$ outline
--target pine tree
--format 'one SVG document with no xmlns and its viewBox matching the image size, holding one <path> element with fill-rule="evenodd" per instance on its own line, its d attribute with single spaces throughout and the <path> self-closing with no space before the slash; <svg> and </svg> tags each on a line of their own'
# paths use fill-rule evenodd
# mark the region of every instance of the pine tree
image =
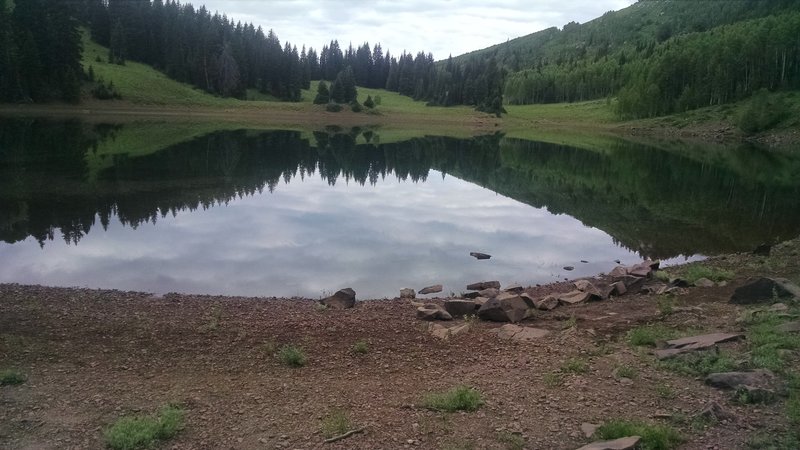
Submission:
<svg viewBox="0 0 800 450">
<path fill-rule="evenodd" d="M 318 85 L 317 94 L 313 102 L 315 104 L 326 104 L 330 102 L 331 98 L 330 92 L 328 88 L 327 83 L 323 80 L 321 80 Z"/>
<path fill-rule="evenodd" d="M 368 95 L 366 99 L 363 104 L 366 108 L 371 109 L 375 107 L 375 104 L 371 96 L 372 95 Z"/>
<path fill-rule="evenodd" d="M 127 52 L 126 51 L 127 46 L 125 32 L 121 20 L 117 19 L 111 33 L 109 49 L 109 63 L 121 65 L 125 64 Z"/>
</svg>

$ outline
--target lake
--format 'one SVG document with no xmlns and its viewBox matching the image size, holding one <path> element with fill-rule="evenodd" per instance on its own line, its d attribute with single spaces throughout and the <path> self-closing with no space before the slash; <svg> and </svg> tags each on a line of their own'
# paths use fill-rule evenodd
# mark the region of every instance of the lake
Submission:
<svg viewBox="0 0 800 450">
<path fill-rule="evenodd" d="M 313 132 L 272 130 L 216 129 L 209 124 L 159 123 L 100 124 L 36 119 L 0 119 L 0 282 L 226 295 L 319 297 L 344 287 L 353 287 L 360 298 L 396 297 L 400 288 L 444 284 L 444 295 L 463 292 L 467 284 L 485 279 L 528 285 L 607 272 L 617 264 L 655 257 L 672 263 L 725 252 L 743 251 L 800 235 L 800 157 L 747 146 L 711 147 L 670 142 L 631 142 L 606 137 L 570 146 L 497 135 L 465 139 L 431 136 L 409 137 L 395 131 L 329 128 Z M 489 253 L 492 259 L 478 261 L 469 252 Z"/>
</svg>

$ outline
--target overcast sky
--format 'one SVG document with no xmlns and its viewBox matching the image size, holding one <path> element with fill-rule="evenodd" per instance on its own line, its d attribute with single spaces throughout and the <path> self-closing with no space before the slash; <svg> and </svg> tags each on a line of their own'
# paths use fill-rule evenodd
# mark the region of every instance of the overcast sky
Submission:
<svg viewBox="0 0 800 450">
<path fill-rule="evenodd" d="M 217 11 L 236 21 L 250 22 L 275 31 L 284 45 L 287 40 L 299 48 L 304 44 L 319 50 L 332 39 L 338 39 L 343 50 L 351 42 L 356 46 L 368 41 L 371 45 L 380 42 L 384 51 L 388 50 L 397 56 L 404 50 L 414 53 L 419 51 L 432 52 L 437 60 L 483 48 L 553 26 L 560 27 L 571 21 L 586 22 L 610 10 L 617 10 L 628 6 L 636 0 L 400 0 L 359 1 L 355 0 L 205 0 L 188 0 L 183 3 L 204 4 L 211 11 Z"/>
</svg>

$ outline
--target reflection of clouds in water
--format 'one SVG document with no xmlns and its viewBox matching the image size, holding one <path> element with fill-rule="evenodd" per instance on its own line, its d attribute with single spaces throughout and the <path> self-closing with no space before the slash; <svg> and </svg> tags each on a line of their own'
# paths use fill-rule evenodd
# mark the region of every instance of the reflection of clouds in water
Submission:
<svg viewBox="0 0 800 450">
<path fill-rule="evenodd" d="M 428 284 L 443 283 L 446 292 L 461 292 L 467 283 L 487 279 L 499 279 L 503 284 L 549 282 L 559 277 L 591 275 L 612 268 L 614 258 L 633 263 L 637 256 L 613 244 L 611 237 L 566 215 L 552 215 L 450 176 L 444 179 L 433 170 L 425 183 L 399 182 L 390 176 L 373 187 L 341 182 L 332 187 L 317 177 L 278 186 L 275 192 L 235 200 L 223 206 L 159 218 L 156 225 L 144 224 L 133 230 L 113 221 L 106 232 L 94 229 L 75 247 L 54 240 L 42 250 L 32 238 L 18 244 L 0 246 L 0 257 L 5 262 L 0 269 L 0 280 L 55 285 L 74 285 L 163 292 L 173 291 L 217 294 L 318 296 L 323 292 L 351 285 L 361 298 L 394 296 L 402 286 L 418 289 Z M 492 260 L 478 261 L 468 256 L 470 250 L 491 253 Z M 571 264 L 577 269 L 566 274 L 560 267 Z"/>
</svg>

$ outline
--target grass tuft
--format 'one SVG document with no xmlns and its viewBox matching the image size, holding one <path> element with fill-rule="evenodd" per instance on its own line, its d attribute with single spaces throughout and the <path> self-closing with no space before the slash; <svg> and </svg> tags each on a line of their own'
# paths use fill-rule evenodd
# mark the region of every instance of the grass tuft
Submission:
<svg viewBox="0 0 800 450">
<path fill-rule="evenodd" d="M 460 411 L 476 411 L 483 403 L 480 392 L 473 388 L 462 385 L 440 393 L 432 393 L 425 396 L 422 403 L 424 407 L 431 410 L 451 412 Z"/>
<path fill-rule="evenodd" d="M 352 423 L 348 416 L 345 412 L 338 410 L 334 410 L 323 419 L 322 426 L 322 432 L 326 439 L 341 435 L 353 429 Z"/>
<path fill-rule="evenodd" d="M 781 333 L 777 328 L 787 320 L 773 313 L 764 313 L 753 316 L 752 323 L 747 332 L 747 341 L 750 349 L 751 365 L 757 368 L 765 368 L 777 372 L 784 371 L 787 361 L 787 351 L 795 350 L 800 348 L 800 335 L 792 333 Z"/>
<path fill-rule="evenodd" d="M 566 373 L 571 373 L 582 374 L 588 372 L 589 368 L 589 364 L 585 360 L 578 358 L 572 358 L 566 362 L 561 366 L 561 370 Z"/>
<path fill-rule="evenodd" d="M 628 333 L 628 341 L 631 346 L 646 346 L 655 347 L 657 342 L 672 339 L 678 334 L 676 330 L 660 325 L 647 325 L 631 329 Z"/>
<path fill-rule="evenodd" d="M 356 354 L 364 354 L 368 353 L 369 349 L 369 345 L 367 341 L 365 340 L 358 340 L 352 347 L 352 352 Z"/>
<path fill-rule="evenodd" d="M 137 416 L 120 418 L 112 426 L 105 430 L 104 434 L 107 446 L 115 450 L 131 450 L 151 447 L 155 441 L 166 440 L 176 435 L 183 425 L 184 412 L 181 408 L 174 406 L 166 406 L 160 410 L 156 416 Z"/>
<path fill-rule="evenodd" d="M 497 434 L 497 440 L 503 445 L 506 450 L 521 450 L 525 448 L 525 439 L 521 435 L 507 431 L 502 431 Z"/>
<path fill-rule="evenodd" d="M 635 379 L 638 374 L 637 369 L 631 366 L 625 365 L 618 365 L 614 371 L 618 377 L 621 377 L 631 379 Z"/>
<path fill-rule="evenodd" d="M 10 369 L 0 371 L 0 385 L 18 385 L 22 384 L 26 382 L 26 377 L 20 372 L 16 370 Z"/>
<path fill-rule="evenodd" d="M 632 421 L 616 419 L 604 424 L 597 429 L 595 436 L 604 440 L 611 440 L 631 436 L 641 436 L 640 448 L 643 450 L 668 450 L 676 448 L 684 441 L 683 437 L 674 429 L 666 425 L 661 425 L 651 424 L 641 421 Z"/>
<path fill-rule="evenodd" d="M 714 350 L 695 352 L 677 356 L 660 362 L 661 366 L 676 373 L 688 376 L 705 376 L 711 373 L 726 372 L 735 370 L 737 365 L 733 357 L 726 352 L 722 352 Z"/>
<path fill-rule="evenodd" d="M 732 279 L 736 275 L 732 272 L 727 270 L 701 265 L 690 265 L 684 271 L 684 276 L 689 283 L 692 284 L 703 277 L 715 282 L 727 281 Z"/>
<path fill-rule="evenodd" d="M 278 352 L 278 359 L 285 365 L 291 367 L 303 367 L 307 362 L 307 357 L 301 348 L 293 345 L 283 345 Z"/>
</svg>

